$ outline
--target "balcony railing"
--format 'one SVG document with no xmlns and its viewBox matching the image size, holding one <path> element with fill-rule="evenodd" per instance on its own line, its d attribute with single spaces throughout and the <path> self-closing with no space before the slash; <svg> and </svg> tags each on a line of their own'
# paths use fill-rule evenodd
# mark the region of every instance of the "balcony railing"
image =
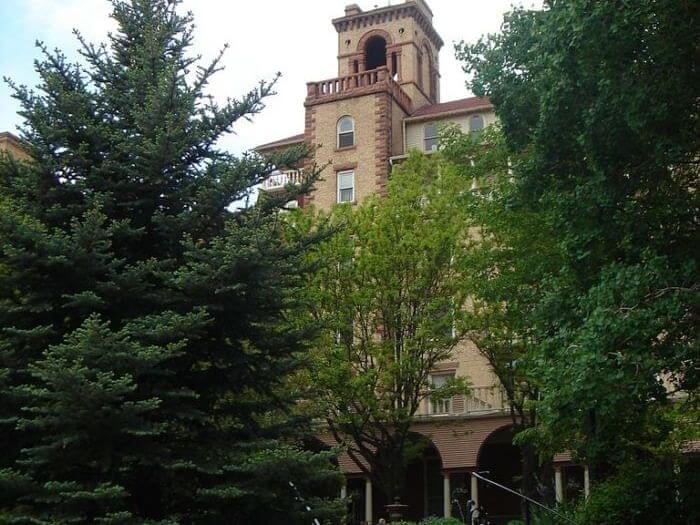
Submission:
<svg viewBox="0 0 700 525">
<path fill-rule="evenodd" d="M 457 416 L 471 416 L 492 414 L 505 412 L 509 409 L 507 398 L 503 389 L 498 386 L 479 386 L 471 388 L 469 393 L 456 395 L 444 400 L 438 401 L 433 403 L 430 399 L 426 399 L 423 408 L 419 416 L 424 417 Z"/>
<path fill-rule="evenodd" d="M 300 170 L 288 170 L 284 171 L 273 172 L 262 184 L 262 189 L 266 191 L 276 191 L 284 189 L 287 185 L 291 184 L 295 185 L 300 184 L 302 176 Z"/>
<path fill-rule="evenodd" d="M 406 111 L 411 112 L 412 104 L 411 99 L 400 86 L 391 76 L 386 66 L 382 66 L 376 69 L 361 72 L 345 76 L 314 82 L 307 83 L 307 100 L 311 101 L 322 100 L 332 97 L 337 97 L 345 95 L 351 96 L 357 94 L 361 90 L 375 86 L 389 90 L 397 101 Z"/>
</svg>

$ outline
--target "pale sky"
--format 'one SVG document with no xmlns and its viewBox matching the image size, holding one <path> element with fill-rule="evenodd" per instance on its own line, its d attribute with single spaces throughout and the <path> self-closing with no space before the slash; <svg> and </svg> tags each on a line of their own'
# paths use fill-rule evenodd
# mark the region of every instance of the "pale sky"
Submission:
<svg viewBox="0 0 700 525">
<path fill-rule="evenodd" d="M 306 94 L 306 82 L 326 79 L 337 76 L 337 36 L 331 20 L 344 14 L 344 6 L 353 0 L 185 0 L 180 8 L 194 12 L 196 26 L 194 51 L 209 59 L 227 42 L 230 46 L 222 62 L 226 69 L 214 77 L 210 91 L 217 99 L 240 96 L 262 79 L 269 79 L 279 70 L 283 75 L 277 86 L 277 95 L 268 99 L 267 108 L 252 122 L 237 125 L 236 135 L 223 139 L 222 146 L 231 151 L 239 152 L 276 139 L 303 132 L 304 116 L 303 100 Z M 57 47 L 76 60 L 77 43 L 71 29 L 77 28 L 89 41 L 102 42 L 115 23 L 109 18 L 110 6 L 108 0 L 0 0 L 0 74 L 33 87 L 37 81 L 32 62 L 39 55 L 33 41 L 42 39 L 49 48 Z M 446 101 L 469 96 L 464 83 L 465 76 L 454 56 L 453 42 L 463 40 L 474 42 L 483 34 L 498 31 L 505 12 L 514 4 L 527 6 L 541 5 L 541 0 L 427 0 L 434 14 L 433 24 L 445 42 L 440 54 L 441 84 L 441 100 Z M 0 85 L 0 131 L 15 131 L 22 119 L 15 112 L 19 109 L 6 84 Z M 388 4 L 387 0 L 354 0 L 364 11 Z M 392 0 L 393 5 L 403 0 Z"/>
</svg>

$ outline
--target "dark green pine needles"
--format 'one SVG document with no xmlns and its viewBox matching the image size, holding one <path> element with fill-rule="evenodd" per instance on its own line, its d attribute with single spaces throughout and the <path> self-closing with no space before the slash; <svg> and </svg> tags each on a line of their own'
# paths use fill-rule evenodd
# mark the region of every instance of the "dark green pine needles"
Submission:
<svg viewBox="0 0 700 525">
<path fill-rule="evenodd" d="M 292 480 L 321 520 L 338 514 L 338 476 L 325 453 L 311 453 L 298 446 L 307 424 L 293 416 L 293 400 L 285 390 L 285 378 L 299 367 L 311 329 L 296 320 L 299 284 L 306 270 L 302 254 L 311 237 L 290 244 L 280 235 L 279 208 L 296 195 L 291 190 L 278 199 L 266 198 L 244 211 L 232 211 L 231 203 L 244 200 L 277 165 L 297 165 L 307 152 L 301 147 L 270 160 L 251 154 L 236 159 L 214 145 L 240 119 L 258 114 L 275 84 L 263 82 L 241 98 L 219 105 L 204 93 L 211 76 L 220 68 L 220 56 L 205 67 L 188 54 L 193 38 L 192 16 L 177 14 L 177 2 L 165 0 L 114 1 L 118 29 L 103 46 L 93 46 L 79 37 L 84 66 L 69 63 L 61 52 L 40 47 L 44 57 L 35 64 L 41 80 L 35 91 L 13 84 L 24 121 L 23 134 L 34 161 L 24 165 L 4 157 L 0 162 L 0 514 L 2 523 L 310 523 L 310 518 L 288 483 Z M 317 176 L 312 173 L 298 191 L 306 191 Z"/>
</svg>

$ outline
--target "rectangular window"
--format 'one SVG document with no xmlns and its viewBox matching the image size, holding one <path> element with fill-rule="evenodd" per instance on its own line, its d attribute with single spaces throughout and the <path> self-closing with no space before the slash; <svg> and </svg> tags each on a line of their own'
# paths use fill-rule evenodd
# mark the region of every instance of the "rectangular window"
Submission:
<svg viewBox="0 0 700 525">
<path fill-rule="evenodd" d="M 343 148 L 352 147 L 354 144 L 354 132 L 350 131 L 351 132 L 342 132 L 338 134 L 338 147 Z"/>
<path fill-rule="evenodd" d="M 354 189 L 354 171 L 342 171 L 337 173 L 337 202 L 352 202 L 355 200 Z"/>
<path fill-rule="evenodd" d="M 431 399 L 430 404 L 431 414 L 436 415 L 443 415 L 450 414 L 452 409 L 452 402 L 451 398 L 447 398 L 443 399 Z M 431 375 L 431 383 L 434 388 L 439 388 L 444 386 L 447 381 L 454 378 L 454 373 L 443 373 Z"/>
<path fill-rule="evenodd" d="M 428 152 L 437 151 L 438 147 L 438 128 L 436 123 L 429 123 L 424 126 L 424 151 Z"/>
</svg>

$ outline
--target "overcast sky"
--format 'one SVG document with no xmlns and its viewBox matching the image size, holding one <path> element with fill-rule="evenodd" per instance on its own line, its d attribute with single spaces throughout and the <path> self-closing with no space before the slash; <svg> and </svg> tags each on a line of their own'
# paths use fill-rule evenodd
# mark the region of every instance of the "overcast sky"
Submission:
<svg viewBox="0 0 700 525">
<path fill-rule="evenodd" d="M 344 15 L 344 6 L 353 0 L 184 0 L 182 10 L 192 10 L 195 17 L 195 51 L 211 58 L 226 43 L 231 45 L 224 59 L 225 70 L 214 77 L 210 91 L 216 98 L 237 97 L 263 79 L 270 78 L 279 70 L 283 75 L 277 87 L 278 94 L 269 100 L 265 111 L 251 124 L 238 124 L 235 136 L 226 138 L 222 145 L 232 151 L 241 151 L 272 140 L 303 132 L 303 102 L 306 92 L 305 82 L 335 77 L 337 73 L 337 39 L 331 19 Z M 76 28 L 92 42 L 103 41 L 115 23 L 109 18 L 110 6 L 107 0 L 0 0 L 0 74 L 33 87 L 37 81 L 32 62 L 38 55 L 34 42 L 41 39 L 51 48 L 58 47 L 75 59 L 77 44 L 71 29 Z M 465 77 L 454 57 L 453 42 L 461 40 L 473 42 L 483 34 L 498 31 L 504 14 L 513 3 L 529 7 L 542 2 L 537 0 L 427 0 L 434 14 L 434 25 L 445 42 L 440 58 L 442 81 L 441 99 L 445 101 L 470 96 L 464 85 Z M 6 84 L 0 85 L 0 131 L 15 131 L 22 119 L 16 114 L 18 108 Z M 387 0 L 359 0 L 359 6 L 365 10 L 388 4 Z M 392 0 L 393 5 L 403 0 Z"/>
</svg>

